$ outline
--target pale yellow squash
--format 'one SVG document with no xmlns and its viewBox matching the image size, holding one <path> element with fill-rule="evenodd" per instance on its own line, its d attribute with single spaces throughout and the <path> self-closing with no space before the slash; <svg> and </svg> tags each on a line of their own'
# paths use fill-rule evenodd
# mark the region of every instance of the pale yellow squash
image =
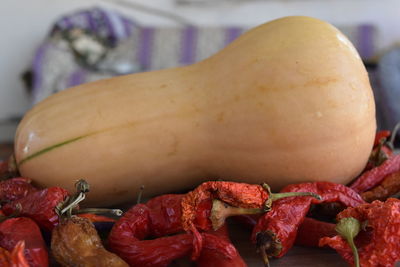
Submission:
<svg viewBox="0 0 400 267">
<path fill-rule="evenodd" d="M 376 129 L 374 100 L 366 71 L 359 56 L 348 39 L 328 23 L 310 17 L 286 17 L 265 24 L 250 30 L 220 52 L 206 60 L 190 66 L 124 76 L 82 85 L 51 96 L 30 110 L 19 125 L 15 140 L 15 155 L 21 173 L 43 186 L 62 186 L 72 191 L 75 181 L 83 177 L 91 184 L 92 190 L 88 197 L 90 205 L 108 205 L 134 200 L 143 184 L 147 196 L 189 189 L 206 180 L 223 179 L 253 183 L 268 182 L 275 190 L 289 183 L 323 180 L 346 184 L 363 170 L 370 153 Z"/>
</svg>

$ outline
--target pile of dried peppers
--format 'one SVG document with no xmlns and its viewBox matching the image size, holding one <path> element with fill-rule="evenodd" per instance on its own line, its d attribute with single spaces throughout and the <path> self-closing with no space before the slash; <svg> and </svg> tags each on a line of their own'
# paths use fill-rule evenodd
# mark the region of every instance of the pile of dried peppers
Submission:
<svg viewBox="0 0 400 267">
<path fill-rule="evenodd" d="M 350 266 L 394 266 L 400 259 L 400 200 L 394 197 L 400 192 L 400 156 L 393 153 L 393 140 L 389 130 L 377 133 L 370 159 L 363 173 L 348 186 L 327 182 L 315 182 L 288 185 L 278 193 L 271 193 L 267 184 L 257 185 L 224 181 L 213 181 L 205 182 L 186 194 L 166 194 L 132 206 L 126 211 L 90 208 L 85 210 L 79 207 L 90 187 L 83 179 L 76 183 L 76 193 L 71 194 L 61 187 L 37 188 L 29 178 L 19 177 L 11 160 L 0 162 L 0 266 L 50 266 L 54 264 L 61 266 L 166 266 L 183 257 L 199 266 L 238 267 L 247 266 L 230 239 L 226 221 L 229 217 L 253 231 L 249 237 L 260 256 L 260 261 L 269 266 L 271 258 L 282 258 L 294 245 L 331 247 L 337 251 Z"/>
</svg>

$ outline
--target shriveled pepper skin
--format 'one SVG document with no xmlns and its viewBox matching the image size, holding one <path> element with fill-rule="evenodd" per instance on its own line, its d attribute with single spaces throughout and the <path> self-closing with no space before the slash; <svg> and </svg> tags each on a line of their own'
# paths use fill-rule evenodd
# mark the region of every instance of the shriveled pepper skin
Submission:
<svg viewBox="0 0 400 267">
<path fill-rule="evenodd" d="M 355 218 L 361 222 L 367 222 L 366 231 L 362 230 L 355 239 L 356 246 L 358 250 L 361 267 L 384 267 L 394 266 L 397 261 L 400 260 L 400 200 L 392 198 L 390 198 L 384 202 L 377 200 L 370 203 L 360 205 L 356 207 L 348 208 L 337 215 L 337 220 L 350 217 Z M 334 237 L 328 237 L 321 239 L 320 246 L 328 245 L 333 248 L 351 265 L 353 264 L 353 254 L 346 240 L 338 235 Z"/>
<path fill-rule="evenodd" d="M 366 191 L 380 184 L 384 179 L 388 175 L 392 173 L 400 171 L 400 155 L 393 155 L 379 166 L 376 167 L 370 170 L 365 172 L 353 182 L 350 186 L 355 192 L 361 193 Z"/>
<path fill-rule="evenodd" d="M 51 231 L 58 222 L 58 216 L 55 211 L 55 207 L 66 199 L 69 194 L 65 189 L 58 187 L 52 187 L 37 191 L 32 193 L 20 199 L 11 202 L 3 206 L 2 210 L 5 215 L 16 214 L 23 216 L 28 217 L 32 219 L 42 228 L 46 230 Z"/>
<path fill-rule="evenodd" d="M 189 193 L 187 193 L 182 202 L 182 211 L 183 229 L 188 231 L 193 229 L 193 222 L 196 216 L 196 211 L 200 203 L 216 198 L 228 204 L 236 207 L 251 208 L 262 208 L 269 197 L 267 191 L 260 185 L 256 185 L 233 182 L 210 181 L 202 184 Z M 208 230 L 208 228 L 202 230 Z"/>
<path fill-rule="evenodd" d="M 17 178 L 13 178 L 6 180 L 0 182 L 0 203 L 5 203 L 23 198 L 24 197 L 31 193 L 38 191 L 31 183 L 31 180 L 27 178 L 21 177 L 15 177 Z"/>
<path fill-rule="evenodd" d="M 272 256 L 281 257 L 286 254 L 288 250 L 292 247 L 295 241 L 298 229 L 301 224 L 304 220 L 310 208 L 311 204 L 317 204 L 331 202 L 339 202 L 348 207 L 354 207 L 359 205 L 365 203 L 358 193 L 343 185 L 327 182 L 315 182 L 313 183 L 306 183 L 289 185 L 280 192 L 312 192 L 321 196 L 323 200 L 318 200 L 312 197 L 302 196 L 304 197 L 294 197 L 279 199 L 273 203 L 271 211 L 261 216 L 253 230 L 252 239 L 256 243 L 258 233 L 264 233 L 268 231 L 274 234 L 276 240 L 280 241 L 282 247 Z"/>
<path fill-rule="evenodd" d="M 94 226 L 89 219 L 73 216 L 72 217 L 61 221 L 54 229 L 52 233 L 51 247 L 53 255 L 59 264 L 70 267 L 76 266 L 97 267 L 128 267 L 128 264 L 116 255 L 106 250 L 103 246 L 100 238 L 97 233 Z"/>
<path fill-rule="evenodd" d="M 48 266 L 48 254 L 46 246 L 39 228 L 35 222 L 31 219 L 24 217 L 17 218 L 11 218 L 4 221 L 0 224 L 0 246 L 6 249 L 11 251 L 16 245 L 21 240 L 25 242 L 25 247 L 24 251 L 25 257 L 31 267 L 44 267 Z"/>
<path fill-rule="evenodd" d="M 1 247 L 0 248 L 0 266 L 3 267 L 30 267 L 30 266 L 24 255 L 24 250 L 25 246 L 24 245 L 24 241 L 19 241 L 11 251 L 11 253 L 7 250 Z"/>
<path fill-rule="evenodd" d="M 386 176 L 382 182 L 382 183 L 368 191 L 361 193 L 362 198 L 367 202 L 371 202 L 375 200 L 379 200 L 383 201 L 400 191 L 400 171 L 392 173 Z"/>
<path fill-rule="evenodd" d="M 182 227 L 181 218 L 182 214 L 181 205 L 181 201 L 184 195 L 164 195 L 152 199 L 145 204 L 139 204 L 134 206 L 125 213 L 114 225 L 110 233 L 108 241 L 110 249 L 116 253 L 132 266 L 167 266 L 174 260 L 187 256 L 193 250 L 193 236 L 190 234 L 182 234 Z M 202 233 L 201 235 L 205 242 L 202 253 L 209 253 L 210 258 L 216 255 L 224 255 L 223 260 L 230 263 L 235 262 L 236 257 L 240 257 L 237 252 L 229 242 L 209 233 Z M 210 225 L 209 219 L 208 219 L 212 203 L 207 201 L 200 204 L 196 214 L 195 223 Z M 148 237 L 157 239 L 145 240 Z"/>
<path fill-rule="evenodd" d="M 196 261 L 196 265 L 199 267 L 243 267 L 247 266 L 247 265 L 234 246 L 230 242 L 228 230 L 226 224 L 216 231 L 209 231 L 206 233 L 210 234 L 205 239 L 205 243 L 202 251 L 201 252 L 200 257 Z M 227 249 L 230 251 L 230 257 L 224 253 L 220 253 Z"/>
<path fill-rule="evenodd" d="M 148 215 L 150 224 L 150 230 L 149 235 L 155 237 L 159 237 L 167 235 L 178 232 L 182 230 L 181 215 L 181 202 L 184 195 L 182 194 L 168 194 L 160 196 L 151 199 L 145 204 L 149 211 Z"/>
</svg>

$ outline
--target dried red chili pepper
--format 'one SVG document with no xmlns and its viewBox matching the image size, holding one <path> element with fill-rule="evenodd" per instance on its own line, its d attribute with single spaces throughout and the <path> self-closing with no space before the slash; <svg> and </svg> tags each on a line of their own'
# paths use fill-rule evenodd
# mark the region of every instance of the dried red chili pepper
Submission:
<svg viewBox="0 0 400 267">
<path fill-rule="evenodd" d="M 193 260 L 197 259 L 202 248 L 202 243 L 201 236 L 197 229 L 205 230 L 209 230 L 211 225 L 195 226 L 194 221 L 196 216 L 196 212 L 201 202 L 213 200 L 220 200 L 224 202 L 224 205 L 230 205 L 228 209 L 223 209 L 223 205 L 218 202 L 213 203 L 213 210 L 211 215 L 214 231 L 224 223 L 226 217 L 235 215 L 261 213 L 267 211 L 271 208 L 272 202 L 279 199 L 295 196 L 310 196 L 319 197 L 313 193 L 305 191 L 289 192 L 271 194 L 268 184 L 258 185 L 254 185 L 243 183 L 219 181 L 210 181 L 202 184 L 192 191 L 186 194 L 182 202 L 182 225 L 184 230 L 192 232 L 195 238 L 193 243 L 194 248 L 192 256 Z M 215 204 L 219 204 L 218 212 Z M 237 209 L 233 209 L 235 206 Z"/>
<path fill-rule="evenodd" d="M 354 262 L 354 251 L 358 251 L 360 265 L 364 267 L 381 266 L 394 266 L 397 261 L 400 260 L 400 200 L 390 198 L 384 202 L 377 200 L 371 203 L 363 204 L 356 207 L 349 208 L 338 214 L 337 219 L 341 224 L 341 228 L 346 229 L 339 235 L 332 237 L 328 237 L 321 239 L 320 246 L 328 245 L 333 248 L 352 266 Z M 355 246 L 350 242 L 351 236 L 346 236 L 343 232 L 348 232 L 352 233 L 356 232 L 357 225 L 361 225 L 361 229 L 355 239 Z M 353 249 L 350 247 L 356 247 L 357 249 Z"/>
<path fill-rule="evenodd" d="M 20 199 L 11 202 L 3 206 L 2 210 L 5 215 L 17 214 L 20 216 L 28 217 L 34 220 L 41 228 L 51 231 L 58 222 L 58 217 L 55 211 L 56 207 L 61 204 L 68 198 L 69 194 L 65 189 L 58 187 L 52 187 L 37 191 L 32 193 Z"/>
<path fill-rule="evenodd" d="M 371 202 L 375 200 L 379 200 L 383 201 L 392 196 L 400 191 L 400 172 L 394 172 L 394 173 L 387 175 L 382 182 L 382 183 L 368 191 L 361 193 L 362 198 L 367 202 Z"/>
<path fill-rule="evenodd" d="M 199 257 L 196 261 L 196 265 L 199 267 L 243 267 L 247 266 L 246 264 L 236 249 L 231 243 L 229 236 L 228 230 L 226 224 L 225 224 L 216 231 L 212 231 L 206 232 L 211 235 L 206 237 L 205 239 L 204 249 L 203 249 Z M 223 253 L 225 249 L 230 249 L 232 252 L 230 257 L 228 257 Z"/>
<path fill-rule="evenodd" d="M 311 247 L 318 247 L 320 238 L 325 237 L 331 237 L 336 235 L 335 224 L 318 220 L 313 218 L 306 217 L 298 229 L 296 238 L 295 243 L 297 245 Z M 233 218 L 240 223 L 244 225 L 249 229 L 253 229 L 261 215 L 241 215 Z"/>
<path fill-rule="evenodd" d="M 48 254 L 46 246 L 39 228 L 36 223 L 32 220 L 28 218 L 24 217 L 14 218 L 7 219 L 0 223 L 0 246 L 8 250 L 12 250 L 16 246 L 18 242 L 22 240 L 25 244 L 24 255 L 28 262 L 30 267 L 44 267 L 48 266 Z"/>
<path fill-rule="evenodd" d="M 343 185 L 327 182 L 316 182 L 312 183 L 307 183 L 290 185 L 284 188 L 281 192 L 296 192 L 300 191 L 312 192 L 322 197 L 321 201 L 315 198 L 309 197 L 285 198 L 275 201 L 270 212 L 264 214 L 258 221 L 253 230 L 252 239 L 257 245 L 258 250 L 260 251 L 266 264 L 268 263 L 268 257 L 282 257 L 293 245 L 296 238 L 298 228 L 304 220 L 310 208 L 311 204 L 317 204 L 331 202 L 340 202 L 346 206 L 353 207 L 365 203 L 359 195 L 351 189 Z"/>
<path fill-rule="evenodd" d="M 166 266 L 172 261 L 187 255 L 193 250 L 193 236 L 190 234 L 179 234 L 182 230 L 182 224 L 181 220 L 182 212 L 181 202 L 184 195 L 164 195 L 152 199 L 145 204 L 140 204 L 136 205 L 127 211 L 122 218 L 117 221 L 111 231 L 108 240 L 110 248 L 132 266 Z M 233 264 L 239 263 L 238 253 L 228 241 L 207 233 L 202 233 L 201 235 L 205 242 L 202 252 L 210 255 L 225 255 L 221 258 L 217 258 L 219 263 L 226 262 Z M 210 224 L 209 219 L 211 207 L 211 201 L 205 201 L 200 204 L 195 220 L 196 225 Z M 148 237 L 157 239 L 145 240 Z"/>
<path fill-rule="evenodd" d="M 13 178 L 6 180 L 0 182 L 0 203 L 4 203 L 20 199 L 26 196 L 31 193 L 38 191 L 38 189 L 33 186 L 30 179 L 22 177 L 15 177 L 17 178 Z"/>
<path fill-rule="evenodd" d="M 332 237 L 337 234 L 335 230 L 335 224 L 321 221 L 311 218 L 306 217 L 297 230 L 297 234 L 295 242 L 296 245 L 311 247 L 319 247 L 319 240 L 324 237 Z"/>
<path fill-rule="evenodd" d="M 24 250 L 25 246 L 24 241 L 18 241 L 16 245 L 12 250 L 11 253 L 7 250 L 3 248 L 0 247 L 0 266 L 5 267 L 30 267 L 24 255 Z"/>
<path fill-rule="evenodd" d="M 380 184 L 386 176 L 392 173 L 400 171 L 400 155 L 394 155 L 388 159 L 383 163 L 379 166 L 365 172 L 353 182 L 350 186 L 355 192 L 361 193 L 366 191 Z"/>
</svg>

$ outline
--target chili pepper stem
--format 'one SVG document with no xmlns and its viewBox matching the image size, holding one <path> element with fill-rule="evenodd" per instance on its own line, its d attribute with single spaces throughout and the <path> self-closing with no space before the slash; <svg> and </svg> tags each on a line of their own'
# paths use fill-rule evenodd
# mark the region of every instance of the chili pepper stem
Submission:
<svg viewBox="0 0 400 267">
<path fill-rule="evenodd" d="M 74 199 L 74 200 L 61 210 L 60 214 L 63 214 L 68 211 L 72 209 L 72 208 L 77 206 L 78 204 L 79 203 L 85 199 L 85 194 L 81 192 L 82 193 L 79 193 L 78 197 Z"/>
<path fill-rule="evenodd" d="M 272 231 L 268 230 L 266 231 L 257 233 L 256 238 L 256 244 L 257 250 L 261 255 L 265 266 L 269 266 L 269 257 L 273 257 L 279 255 L 282 249 L 282 245 L 280 241 Z"/>
<path fill-rule="evenodd" d="M 80 209 L 73 212 L 75 214 L 89 213 L 96 214 L 108 214 L 117 216 L 121 216 L 123 214 L 122 210 L 118 209 L 97 208 L 86 208 L 84 209 Z"/>
<path fill-rule="evenodd" d="M 86 198 L 86 193 L 89 192 L 89 185 L 85 180 L 81 179 L 76 182 L 75 186 L 77 191 L 73 197 L 68 198 L 62 203 L 56 207 L 56 214 L 57 212 L 58 216 L 62 216 L 65 213 L 67 213 L 67 217 L 71 217 L 72 215 L 72 209 L 74 208 L 81 202 Z"/>
<path fill-rule="evenodd" d="M 266 249 L 261 249 L 260 253 L 261 253 L 264 264 L 265 267 L 270 267 L 269 260 L 269 258 L 265 250 Z"/>
<path fill-rule="evenodd" d="M 335 230 L 347 241 L 352 250 L 354 259 L 354 266 L 356 267 L 360 267 L 359 261 L 359 257 L 357 247 L 355 246 L 354 239 L 358 234 L 359 233 L 361 228 L 361 224 L 358 220 L 353 217 L 347 217 L 349 218 L 344 218 L 340 220 L 336 226 Z"/>
<path fill-rule="evenodd" d="M 230 217 L 231 216 L 241 215 L 258 214 L 264 213 L 264 209 L 252 208 L 245 208 L 235 207 L 228 205 L 228 204 L 217 199 L 214 199 L 212 205 L 210 219 L 212 223 L 212 226 L 215 231 L 217 230 L 224 225 L 226 218 Z"/>
<path fill-rule="evenodd" d="M 268 192 L 269 196 L 268 200 L 265 202 L 264 207 L 264 211 L 266 212 L 270 210 L 273 202 L 279 199 L 289 197 L 308 196 L 310 196 L 315 198 L 318 200 L 322 200 L 322 197 L 319 195 L 312 192 L 288 192 L 276 193 L 272 193 L 270 188 L 268 184 L 264 183 L 263 185 L 262 183 L 262 187 Z"/>
<path fill-rule="evenodd" d="M 136 204 L 140 204 L 142 199 L 143 192 L 145 188 L 145 186 L 143 185 L 141 185 L 139 191 L 137 198 L 137 200 Z"/>
</svg>

